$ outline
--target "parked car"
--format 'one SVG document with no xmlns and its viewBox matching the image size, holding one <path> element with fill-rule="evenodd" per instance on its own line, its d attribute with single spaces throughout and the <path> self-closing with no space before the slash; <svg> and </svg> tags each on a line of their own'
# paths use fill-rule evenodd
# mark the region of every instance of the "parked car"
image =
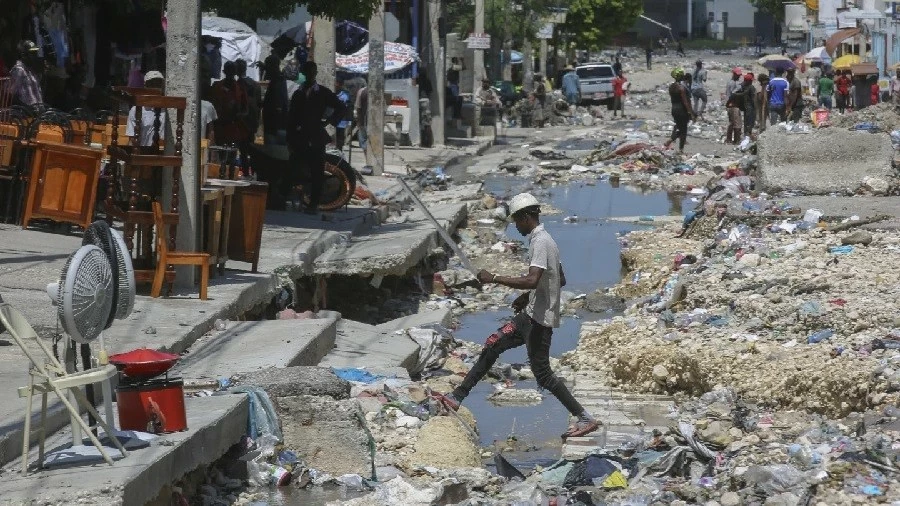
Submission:
<svg viewBox="0 0 900 506">
<path fill-rule="evenodd" d="M 612 65 L 601 63 L 590 63 L 576 67 L 576 73 L 579 78 L 581 89 L 581 98 L 582 104 L 608 104 L 612 102 L 613 96 L 613 81 L 615 74 Z"/>
</svg>

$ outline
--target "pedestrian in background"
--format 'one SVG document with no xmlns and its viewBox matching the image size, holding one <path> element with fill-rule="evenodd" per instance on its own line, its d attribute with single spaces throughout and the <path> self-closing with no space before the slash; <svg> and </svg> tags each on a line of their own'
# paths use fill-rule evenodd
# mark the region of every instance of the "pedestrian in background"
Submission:
<svg viewBox="0 0 900 506">
<path fill-rule="evenodd" d="M 679 139 L 679 151 L 683 153 L 686 142 L 688 124 L 690 120 L 695 118 L 687 92 L 682 83 L 685 75 L 684 70 L 677 66 L 671 73 L 673 81 L 669 86 L 668 91 L 671 103 L 671 113 L 673 118 L 674 124 L 671 136 L 664 146 L 667 150 L 675 140 Z"/>
<path fill-rule="evenodd" d="M 836 90 L 836 107 L 842 115 L 850 105 L 851 89 L 853 85 L 849 76 L 849 71 L 838 71 L 838 74 L 834 82 Z"/>
<path fill-rule="evenodd" d="M 708 101 L 708 97 L 705 85 L 708 77 L 707 70 L 703 68 L 703 61 L 698 59 L 695 63 L 695 69 L 692 75 L 692 83 L 690 92 L 693 99 L 693 108 L 697 117 L 702 118 Z"/>
<path fill-rule="evenodd" d="M 652 61 L 651 63 L 653 51 L 652 44 L 648 43 L 648 45 L 645 49 L 646 59 L 646 64 L 647 70 L 651 70 L 652 68 Z"/>
<path fill-rule="evenodd" d="M 581 97 L 580 81 L 574 67 L 570 65 L 565 70 L 566 72 L 562 78 L 562 87 L 566 100 L 569 105 L 578 105 Z"/>
<path fill-rule="evenodd" d="M 760 87 L 759 91 L 755 93 L 755 102 L 756 124 L 758 127 L 760 133 L 764 132 L 767 126 L 768 110 L 768 93 L 767 89 L 769 81 L 769 76 L 765 73 L 761 73 L 757 79 Z"/>
<path fill-rule="evenodd" d="M 742 127 L 742 122 L 741 111 L 731 100 L 733 94 L 738 91 L 741 85 L 741 80 L 743 72 L 741 68 L 736 67 L 731 70 L 731 78 L 726 84 L 725 92 L 723 100 L 726 104 L 727 110 L 728 124 L 726 133 L 725 142 L 730 144 L 735 142 L 735 133 L 739 133 Z"/>
<path fill-rule="evenodd" d="M 819 80 L 817 90 L 817 98 L 819 107 L 824 107 L 830 111 L 833 106 L 833 97 L 835 85 L 833 78 L 833 73 L 827 71 Z"/>
<path fill-rule="evenodd" d="M 251 143 L 255 142 L 260 120 L 260 111 L 262 103 L 262 95 L 260 85 L 254 80 L 246 75 L 247 67 L 247 61 L 238 58 L 235 62 L 238 84 L 244 88 L 244 91 L 247 96 L 247 114 L 244 119 L 247 129 L 247 142 Z"/>
<path fill-rule="evenodd" d="M 786 115 L 791 122 L 799 122 L 804 108 L 804 103 L 803 99 L 802 86 L 800 79 L 796 77 L 796 69 L 788 70 L 786 78 L 789 84 L 787 100 L 786 101 Z"/>
<path fill-rule="evenodd" d="M 264 67 L 265 77 L 268 81 L 266 93 L 263 101 L 262 114 L 264 141 L 265 145 L 282 145 L 286 143 L 286 117 L 289 107 L 289 97 L 287 91 L 287 82 L 280 68 L 280 61 L 277 56 L 271 55 L 265 59 Z"/>
<path fill-rule="evenodd" d="M 620 71 L 613 81 L 613 117 L 616 117 L 618 111 L 621 113 L 621 117 L 624 117 L 624 103 L 628 82 L 623 73 Z"/>
<path fill-rule="evenodd" d="M 890 92 L 892 103 L 895 108 L 900 108 L 900 67 L 896 71 L 895 76 L 892 77 L 890 81 Z"/>
<path fill-rule="evenodd" d="M 775 77 L 771 79 L 767 87 L 770 121 L 772 125 L 777 123 L 786 121 L 786 97 L 788 92 L 789 84 L 787 80 L 783 77 L 783 70 L 775 70 Z"/>
<path fill-rule="evenodd" d="M 744 97 L 744 109 L 743 113 L 744 123 L 744 135 L 747 137 L 752 137 L 752 132 L 755 125 L 757 116 L 756 109 L 756 91 L 753 84 L 754 76 L 752 73 L 748 73 L 743 76 L 743 82 L 741 91 Z"/>
</svg>

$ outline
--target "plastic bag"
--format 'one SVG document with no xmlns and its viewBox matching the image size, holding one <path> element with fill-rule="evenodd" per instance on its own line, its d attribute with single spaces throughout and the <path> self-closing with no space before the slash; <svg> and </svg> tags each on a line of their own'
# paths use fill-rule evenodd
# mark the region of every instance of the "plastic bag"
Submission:
<svg viewBox="0 0 900 506">
<path fill-rule="evenodd" d="M 267 393 L 261 388 L 249 385 L 233 388 L 231 392 L 248 394 L 249 403 L 248 434 L 256 441 L 260 448 L 272 447 L 283 439 L 279 421 L 273 405 Z"/>
</svg>

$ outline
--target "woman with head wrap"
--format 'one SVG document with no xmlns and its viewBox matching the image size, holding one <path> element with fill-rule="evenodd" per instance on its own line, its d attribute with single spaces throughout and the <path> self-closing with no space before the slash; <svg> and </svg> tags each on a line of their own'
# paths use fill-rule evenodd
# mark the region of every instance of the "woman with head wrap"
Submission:
<svg viewBox="0 0 900 506">
<path fill-rule="evenodd" d="M 670 139 L 664 144 L 667 150 L 675 140 L 679 139 L 679 151 L 683 152 L 687 134 L 687 128 L 689 121 L 695 118 L 687 92 L 682 83 L 685 74 L 682 68 L 678 67 L 672 70 L 671 74 L 673 81 L 669 86 L 668 90 L 672 106 L 671 111 L 674 123 L 675 123 Z"/>
</svg>

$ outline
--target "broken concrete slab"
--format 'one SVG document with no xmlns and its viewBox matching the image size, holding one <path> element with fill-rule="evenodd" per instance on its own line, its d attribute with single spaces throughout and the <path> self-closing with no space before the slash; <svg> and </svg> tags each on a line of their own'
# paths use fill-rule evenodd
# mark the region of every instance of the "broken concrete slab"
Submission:
<svg viewBox="0 0 900 506">
<path fill-rule="evenodd" d="M 861 228 L 872 230 L 895 230 L 900 228 L 900 209 L 896 204 L 896 197 L 857 196 L 851 197 L 817 196 L 805 196 L 803 197 L 791 197 L 786 199 L 788 203 L 803 210 L 810 209 L 818 209 L 823 212 L 822 219 L 826 221 L 838 221 L 855 215 L 863 218 L 886 215 L 895 217 L 892 219 L 861 226 Z"/>
<path fill-rule="evenodd" d="M 249 373 L 239 373 L 234 379 L 237 385 L 253 385 L 261 388 L 272 398 L 303 395 L 326 396 L 336 399 L 347 399 L 350 393 L 351 385 L 348 381 L 338 378 L 330 368 L 313 366 L 296 366 L 282 368 L 272 367 Z"/>
<path fill-rule="evenodd" d="M 334 346 L 336 334 L 336 319 L 308 319 L 304 320 L 270 320 L 239 322 L 223 331 L 218 331 L 197 342 L 172 370 L 189 382 L 213 381 L 239 373 L 256 371 L 272 367 L 285 367 L 317 364 Z"/>
<path fill-rule="evenodd" d="M 422 191 L 418 196 L 426 205 L 441 202 L 459 202 L 469 200 L 477 200 L 481 198 L 481 190 L 484 184 L 480 183 L 475 183 L 455 185 L 445 190 L 437 191 Z"/>
<path fill-rule="evenodd" d="M 386 322 L 375 326 L 378 331 L 391 332 L 412 328 L 437 324 L 449 328 L 452 324 L 452 310 L 448 308 L 443 309 L 421 312 Z"/>
<path fill-rule="evenodd" d="M 322 366 L 342 368 L 347 367 L 402 367 L 408 371 L 416 365 L 420 348 L 418 344 L 406 335 L 397 335 L 392 332 L 382 331 L 373 326 L 345 319 L 341 319 L 337 325 L 337 332 L 334 349 L 318 364 Z"/>
<path fill-rule="evenodd" d="M 893 152 L 890 136 L 884 133 L 873 133 L 826 128 L 816 130 L 808 134 L 787 134 L 775 128 L 761 134 L 757 143 L 759 159 L 759 188 L 767 192 L 774 193 L 785 190 L 789 190 L 812 195 L 825 195 L 835 192 L 856 192 L 861 186 L 873 186 L 873 181 L 890 181 L 893 176 L 892 162 Z"/>
<path fill-rule="evenodd" d="M 347 474 L 358 474 L 368 478 L 372 475 L 373 463 L 369 447 L 370 436 L 365 426 L 364 416 L 356 400 L 335 400 L 330 398 L 304 395 L 277 398 L 273 400 L 281 422 L 285 446 L 294 450 L 305 462 L 311 468 L 336 475 Z"/>
<path fill-rule="evenodd" d="M 431 226 L 420 223 L 400 223 L 381 226 L 367 234 L 352 238 L 344 244 L 338 244 L 314 260 L 314 274 L 369 275 L 403 275 L 427 256 L 430 250 L 436 247 L 436 234 Z"/>
<path fill-rule="evenodd" d="M 221 395 L 221 396 L 185 398 L 188 430 L 164 435 L 153 441 L 148 448 L 130 451 L 129 456 L 109 466 L 102 462 L 91 466 L 64 467 L 35 471 L 23 476 L 19 472 L 20 461 L 15 461 L 5 466 L 0 486 L 0 504 L 145 504 L 155 499 L 165 487 L 199 466 L 212 463 L 219 458 L 246 433 L 249 403 L 246 395 Z M 49 448 L 71 440 L 71 435 L 62 432 L 48 440 Z M 36 459 L 36 449 L 30 459 Z"/>
</svg>

